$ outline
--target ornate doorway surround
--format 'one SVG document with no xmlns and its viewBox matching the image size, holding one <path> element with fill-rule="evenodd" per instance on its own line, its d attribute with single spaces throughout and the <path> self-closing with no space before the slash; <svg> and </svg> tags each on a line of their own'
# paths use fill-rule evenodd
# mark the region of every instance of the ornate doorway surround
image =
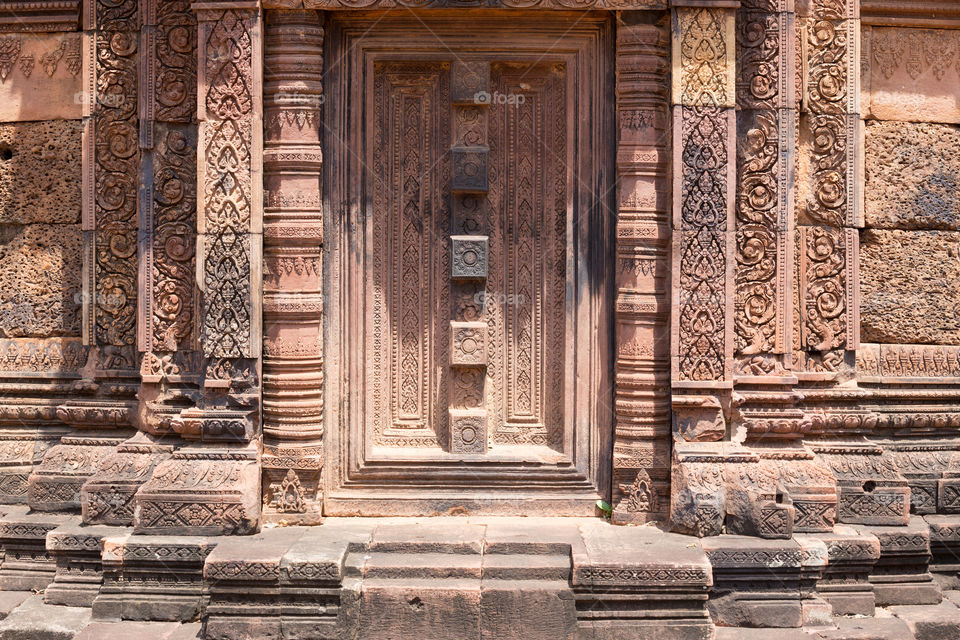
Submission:
<svg viewBox="0 0 960 640">
<path fill-rule="evenodd" d="M 559 12 L 537 17 L 535 28 L 519 36 L 505 28 L 507 18 L 486 13 L 469 17 L 410 14 L 337 16 L 329 24 L 326 59 L 339 61 L 327 71 L 327 242 L 326 394 L 326 514 L 414 514 L 457 512 L 590 514 L 609 486 L 611 413 L 610 255 L 612 137 L 608 119 L 610 28 L 607 14 L 569 16 Z"/>
</svg>

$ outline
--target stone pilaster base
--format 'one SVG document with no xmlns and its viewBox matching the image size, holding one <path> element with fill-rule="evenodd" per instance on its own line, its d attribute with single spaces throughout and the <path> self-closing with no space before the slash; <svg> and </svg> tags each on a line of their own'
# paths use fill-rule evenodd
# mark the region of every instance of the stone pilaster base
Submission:
<svg viewBox="0 0 960 640">
<path fill-rule="evenodd" d="M 0 504 L 23 504 L 27 503 L 29 476 L 42 460 L 47 450 L 59 443 L 63 433 L 49 430 L 34 430 L 26 431 L 18 430 L 14 432 L 0 433 Z"/>
<path fill-rule="evenodd" d="M 809 443 L 811 447 L 831 469 L 836 478 L 838 491 L 837 521 L 843 523 L 874 525 L 906 525 L 909 519 L 910 505 L 910 491 L 907 481 L 899 472 L 892 452 L 886 451 L 879 445 L 863 440 L 849 441 L 825 441 Z"/>
<path fill-rule="evenodd" d="M 81 511 L 81 489 L 84 483 L 96 473 L 102 461 L 114 452 L 117 445 L 123 441 L 124 435 L 111 435 L 67 436 L 62 438 L 60 444 L 51 447 L 29 478 L 28 503 L 32 509 L 40 511 Z"/>
<path fill-rule="evenodd" d="M 56 561 L 46 548 L 47 534 L 60 526 L 78 523 L 80 517 L 61 514 L 39 513 L 29 513 L 27 506 L 15 506 L 9 508 L 0 520 L 0 547 L 3 551 L 3 559 L 0 565 L 0 591 L 44 590 L 54 579 L 56 570 Z"/>
<path fill-rule="evenodd" d="M 104 539 L 102 556 L 103 584 L 93 604 L 94 617 L 126 620 L 193 621 L 201 615 L 203 600 L 203 562 L 220 540 L 196 537 L 123 535 Z"/>
<path fill-rule="evenodd" d="M 826 550 L 822 544 L 802 544 L 796 540 L 766 540 L 748 537 L 723 535 L 705 539 L 702 544 L 713 570 L 713 584 L 708 605 L 712 619 L 721 626 L 774 627 L 800 627 L 809 620 L 809 611 L 823 606 L 822 600 L 816 597 L 813 588 L 827 562 Z"/>
<path fill-rule="evenodd" d="M 942 589 L 960 590 L 960 515 L 928 515 L 923 518 L 930 530 L 931 561 L 929 567 L 935 579 Z"/>
<path fill-rule="evenodd" d="M 243 446 L 201 445 L 182 447 L 154 469 L 152 476 L 137 492 L 134 503 L 134 531 L 138 534 L 155 534 L 197 536 L 204 535 L 242 535 L 255 532 L 259 525 L 261 501 L 258 451 L 255 443 Z"/>
<path fill-rule="evenodd" d="M 322 521 L 322 478 L 323 450 L 322 445 L 304 446 L 296 441 L 273 445 L 265 444 L 262 459 L 264 491 L 263 506 L 263 520 L 269 522 L 302 525 L 317 525 Z"/>
<path fill-rule="evenodd" d="M 686 538 L 663 533 L 653 527 L 610 527 L 601 522 L 591 522 L 580 526 L 580 540 L 574 540 L 571 555 L 573 562 L 571 584 L 576 602 L 577 625 L 583 637 L 598 638 L 634 637 L 667 640 L 689 640 L 714 637 L 713 625 L 704 605 L 711 580 L 709 563 L 699 546 L 685 543 Z M 613 547 L 621 550 L 615 554 L 608 553 Z"/>
<path fill-rule="evenodd" d="M 821 579 L 817 582 L 816 589 L 820 597 L 832 607 L 833 615 L 856 615 L 873 616 L 875 609 L 875 599 L 873 587 L 869 582 L 868 577 L 880 555 L 880 544 L 876 537 L 860 533 L 850 527 L 838 525 L 833 532 L 797 536 L 800 541 L 819 541 L 827 547 L 828 562 Z"/>
<path fill-rule="evenodd" d="M 860 533 L 874 536 L 880 541 L 881 554 L 869 578 L 874 587 L 877 606 L 929 604 L 935 604 L 941 601 L 941 591 L 929 571 L 930 553 L 930 528 L 920 517 L 914 517 L 907 526 L 859 526 L 855 529 Z"/>
<path fill-rule="evenodd" d="M 155 467 L 170 457 L 174 448 L 172 444 L 165 444 L 163 440 L 144 433 L 139 433 L 117 446 L 116 451 L 103 459 L 97 474 L 86 482 L 81 489 L 83 523 L 126 526 L 133 525 L 134 496 L 139 488 L 149 479 Z"/>
<path fill-rule="evenodd" d="M 68 524 L 53 530 L 47 536 L 47 551 L 54 557 L 56 564 L 56 573 L 53 583 L 48 586 L 44 593 L 44 601 L 48 604 L 76 607 L 90 607 L 99 593 L 102 582 L 101 546 L 104 538 L 125 534 L 124 529 L 118 527 L 98 526 L 85 526 L 77 524 Z"/>
</svg>

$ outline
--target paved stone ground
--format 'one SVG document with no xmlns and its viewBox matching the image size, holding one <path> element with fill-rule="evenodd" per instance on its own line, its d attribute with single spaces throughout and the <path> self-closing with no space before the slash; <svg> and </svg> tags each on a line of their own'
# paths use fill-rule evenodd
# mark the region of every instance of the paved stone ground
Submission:
<svg viewBox="0 0 960 640">
<path fill-rule="evenodd" d="M 877 608 L 874 617 L 834 617 L 828 625 L 795 629 L 777 629 L 717 628 L 716 640 L 960 640 L 960 610 L 956 603 L 960 603 L 960 591 L 944 591 L 944 601 L 936 605 L 897 606 L 886 608 Z"/>
<path fill-rule="evenodd" d="M 202 638 L 200 623 L 113 621 L 91 620 L 90 609 L 43 604 L 42 595 L 29 592 L 2 592 L 0 598 L 0 640 L 197 640 Z M 960 591 L 949 591 L 942 604 L 877 608 L 875 617 L 836 617 L 826 626 L 794 629 L 746 628 L 717 627 L 716 640 L 960 640 L 960 610 L 955 603 L 960 602 Z"/>
<path fill-rule="evenodd" d="M 0 640 L 195 640 L 201 637 L 201 623 L 113 621 L 92 620 L 90 608 L 49 605 L 44 603 L 42 594 L 15 591 L 0 593 Z"/>
</svg>

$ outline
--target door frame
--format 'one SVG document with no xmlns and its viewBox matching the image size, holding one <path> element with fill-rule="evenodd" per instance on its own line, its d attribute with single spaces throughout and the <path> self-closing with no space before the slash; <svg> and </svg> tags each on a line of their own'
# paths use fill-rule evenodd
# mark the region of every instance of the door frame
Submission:
<svg viewBox="0 0 960 640">
<path fill-rule="evenodd" d="M 545 12 L 473 10 L 461 12 L 348 12 L 328 14 L 325 59 L 324 210 L 324 297 L 329 303 L 324 317 L 325 367 L 325 432 L 324 513 L 330 515 L 427 515 L 436 513 L 579 515 L 594 515 L 596 499 L 609 499 L 614 418 L 613 360 L 614 238 L 615 207 L 613 182 L 615 157 L 612 15 L 608 12 Z M 570 464 L 547 467 L 526 462 L 499 462 L 492 459 L 437 461 L 365 461 L 355 408 L 360 396 L 351 380 L 363 380 L 354 333 L 364 317 L 361 295 L 350 295 L 362 281 L 362 264 L 357 262 L 358 248 L 350 240 L 362 236 L 371 205 L 355 197 L 362 174 L 344 142 L 364 147 L 362 109 L 353 99 L 364 85 L 361 47 L 353 40 L 363 34 L 366 47 L 392 39 L 399 49 L 415 49 L 419 39 L 439 35 L 465 48 L 493 48 L 521 35 L 519 50 L 555 47 L 549 55 L 566 57 L 577 64 L 574 84 L 580 113 L 574 113 L 576 156 L 575 202 L 572 232 L 573 267 L 574 331 L 575 429 Z"/>
</svg>

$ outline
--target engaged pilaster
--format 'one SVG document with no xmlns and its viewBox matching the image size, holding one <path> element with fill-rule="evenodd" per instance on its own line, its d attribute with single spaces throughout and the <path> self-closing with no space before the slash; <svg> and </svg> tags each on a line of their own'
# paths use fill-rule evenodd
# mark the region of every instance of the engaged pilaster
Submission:
<svg viewBox="0 0 960 640">
<path fill-rule="evenodd" d="M 673 252 L 673 301 L 671 353 L 675 444 L 672 477 L 671 518 L 675 528 L 701 535 L 720 534 L 724 519 L 725 499 L 722 463 L 730 457 L 726 434 L 733 378 L 734 326 L 733 312 L 735 228 L 734 208 L 736 177 L 735 50 L 734 24 L 739 0 L 674 0 L 673 5 L 673 135 L 674 139 Z"/>
<path fill-rule="evenodd" d="M 272 11 L 266 14 L 264 77 L 265 122 L 264 178 L 265 186 L 264 239 L 264 401 L 263 506 L 266 519 L 308 524 L 320 521 L 322 501 L 323 425 L 322 257 L 323 229 L 321 189 L 322 152 L 319 138 L 322 100 L 323 32 L 317 11 Z"/>
<path fill-rule="evenodd" d="M 664 17 L 656 24 L 648 23 L 650 12 L 623 12 L 617 28 L 616 70 L 618 139 L 617 166 L 619 186 L 616 243 L 617 292 L 616 307 L 616 425 L 613 467 L 613 521 L 620 523 L 640 523 L 665 517 L 669 503 L 670 458 L 669 335 L 665 328 L 669 306 L 669 272 L 670 204 L 668 186 L 670 170 L 668 93 L 669 47 L 668 26 Z"/>
<path fill-rule="evenodd" d="M 258 164 L 262 151 L 260 76 L 261 15 L 257 1 L 194 2 L 198 23 L 198 143 L 197 278 L 201 290 L 200 319 L 200 349 L 203 356 L 203 393 L 198 406 L 182 410 L 171 428 L 193 444 L 174 451 L 171 458 L 159 464 L 135 497 L 134 525 L 136 533 L 169 533 L 191 535 L 247 533 L 259 527 L 260 511 L 259 428 L 260 357 L 260 263 L 262 220 L 262 185 Z"/>
<path fill-rule="evenodd" d="M 82 181 L 83 288 L 82 301 L 82 337 L 90 355 L 79 380 L 71 384 L 66 401 L 56 407 L 56 419 L 77 431 L 49 449 L 28 480 L 28 501 L 32 509 L 47 511 L 81 509 L 81 488 L 118 443 L 130 435 L 136 414 L 137 366 L 135 335 L 137 292 L 137 191 L 139 166 L 138 131 L 138 63 L 139 17 L 136 0 L 86 0 L 83 7 L 83 35 L 80 49 L 65 62 L 83 75 L 84 90 L 74 96 L 83 102 Z"/>
</svg>

